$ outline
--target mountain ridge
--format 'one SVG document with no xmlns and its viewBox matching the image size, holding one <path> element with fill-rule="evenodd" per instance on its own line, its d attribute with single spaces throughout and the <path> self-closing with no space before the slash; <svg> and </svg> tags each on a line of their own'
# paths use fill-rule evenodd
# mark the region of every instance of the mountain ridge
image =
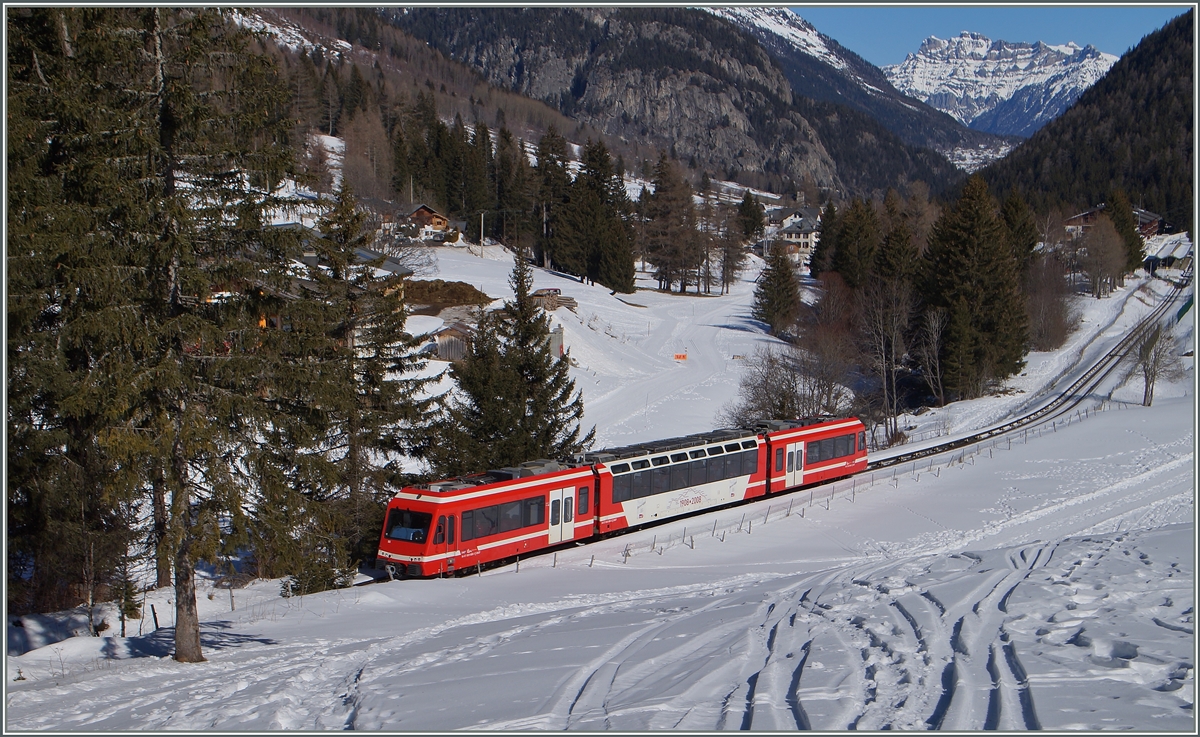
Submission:
<svg viewBox="0 0 1200 737">
<path fill-rule="evenodd" d="M 916 53 L 909 53 L 901 64 L 883 66 L 882 70 L 896 89 L 948 114 L 974 129 L 995 133 L 1028 137 L 1071 106 L 1083 92 L 1103 77 L 1119 58 L 1088 45 L 1081 47 L 1073 43 L 1058 45 L 991 40 L 983 34 L 964 31 L 953 39 L 926 38 Z"/>
</svg>

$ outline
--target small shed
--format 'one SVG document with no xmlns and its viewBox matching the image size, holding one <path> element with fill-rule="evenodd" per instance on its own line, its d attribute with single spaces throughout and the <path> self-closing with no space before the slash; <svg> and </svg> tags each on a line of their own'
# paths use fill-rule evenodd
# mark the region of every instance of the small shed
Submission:
<svg viewBox="0 0 1200 737">
<path fill-rule="evenodd" d="M 456 361 L 464 358 L 469 347 L 474 331 L 474 327 L 462 322 L 454 322 L 432 333 L 437 343 L 437 358 L 441 360 Z"/>
</svg>

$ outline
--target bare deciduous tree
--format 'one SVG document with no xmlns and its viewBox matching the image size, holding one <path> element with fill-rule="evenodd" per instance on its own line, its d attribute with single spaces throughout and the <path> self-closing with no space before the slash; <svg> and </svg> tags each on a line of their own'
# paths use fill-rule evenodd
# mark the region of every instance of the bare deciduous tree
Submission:
<svg viewBox="0 0 1200 737">
<path fill-rule="evenodd" d="M 905 336 L 911 321 L 914 304 L 911 288 L 906 281 L 891 279 L 876 279 L 865 285 L 859 293 L 859 333 L 869 371 L 879 379 L 882 395 L 881 407 L 888 444 L 900 441 L 897 417 L 899 413 L 899 397 L 897 378 L 906 349 Z"/>
<path fill-rule="evenodd" d="M 939 406 L 945 405 L 945 392 L 941 359 L 941 352 L 949 322 L 949 312 L 944 308 L 936 307 L 925 310 L 916 339 L 914 352 L 927 385 L 937 400 Z"/>
<path fill-rule="evenodd" d="M 1155 385 L 1160 378 L 1175 382 L 1181 378 L 1184 372 L 1181 360 L 1175 352 L 1174 330 L 1159 324 L 1137 344 L 1136 348 L 1126 356 L 1130 364 L 1126 374 L 1126 379 L 1140 372 L 1144 383 L 1143 406 L 1152 406 Z"/>
<path fill-rule="evenodd" d="M 1101 214 L 1090 227 L 1083 239 L 1082 248 L 1079 255 L 1081 268 L 1088 275 L 1091 292 L 1097 298 L 1101 298 L 1112 291 L 1117 278 L 1122 272 L 1126 258 L 1124 241 L 1109 218 Z"/>
</svg>

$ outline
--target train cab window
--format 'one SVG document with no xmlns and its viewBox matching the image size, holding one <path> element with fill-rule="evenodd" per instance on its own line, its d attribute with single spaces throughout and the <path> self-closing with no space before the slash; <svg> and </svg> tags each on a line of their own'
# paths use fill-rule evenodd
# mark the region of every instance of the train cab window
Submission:
<svg viewBox="0 0 1200 737">
<path fill-rule="evenodd" d="M 588 513 L 588 507 L 589 487 L 586 486 L 578 488 L 578 514 L 585 515 Z"/>
<path fill-rule="evenodd" d="M 669 460 L 667 456 L 660 456 L 652 459 L 653 466 L 657 467 L 669 463 Z"/>
<path fill-rule="evenodd" d="M 688 460 L 688 453 L 678 453 L 670 455 L 670 460 L 674 463 L 680 462 L 684 462 Z"/>
<path fill-rule="evenodd" d="M 784 469 L 784 458 L 785 450 L 782 448 L 777 448 L 775 455 L 775 472 L 782 472 Z"/>
<path fill-rule="evenodd" d="M 433 541 L 435 545 L 440 545 L 445 543 L 446 535 L 446 518 L 442 515 L 438 520 Z"/>
<path fill-rule="evenodd" d="M 560 501 L 556 499 L 551 501 L 550 524 L 552 527 L 556 525 L 560 524 Z"/>
<path fill-rule="evenodd" d="M 794 452 L 788 452 L 786 458 L 787 456 L 786 472 L 790 473 L 794 471 Z"/>
<path fill-rule="evenodd" d="M 432 515 L 420 512 L 415 512 L 405 509 L 392 509 L 389 513 L 387 523 L 387 537 L 394 540 L 423 543 L 426 539 L 432 520 Z"/>
<path fill-rule="evenodd" d="M 563 519 L 564 523 L 570 523 L 574 520 L 573 511 L 573 497 L 568 496 L 563 499 Z"/>
<path fill-rule="evenodd" d="M 744 449 L 753 450 L 757 449 L 757 442 L 753 440 L 748 440 L 741 443 L 741 447 Z"/>
<path fill-rule="evenodd" d="M 706 455 L 705 450 L 701 449 L 689 451 L 689 457 L 693 459 L 703 459 Z"/>
</svg>

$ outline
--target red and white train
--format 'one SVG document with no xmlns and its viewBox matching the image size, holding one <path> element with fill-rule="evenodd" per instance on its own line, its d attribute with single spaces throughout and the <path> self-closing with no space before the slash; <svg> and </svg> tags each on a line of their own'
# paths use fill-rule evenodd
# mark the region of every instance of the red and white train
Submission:
<svg viewBox="0 0 1200 737">
<path fill-rule="evenodd" d="M 395 578 L 426 577 L 454 572 L 571 542 L 585 541 L 617 531 L 855 474 L 866 468 L 865 429 L 859 419 L 818 419 L 764 422 L 752 429 L 728 429 L 582 454 L 569 466 L 548 459 L 402 489 L 389 501 L 375 564 Z"/>
</svg>

